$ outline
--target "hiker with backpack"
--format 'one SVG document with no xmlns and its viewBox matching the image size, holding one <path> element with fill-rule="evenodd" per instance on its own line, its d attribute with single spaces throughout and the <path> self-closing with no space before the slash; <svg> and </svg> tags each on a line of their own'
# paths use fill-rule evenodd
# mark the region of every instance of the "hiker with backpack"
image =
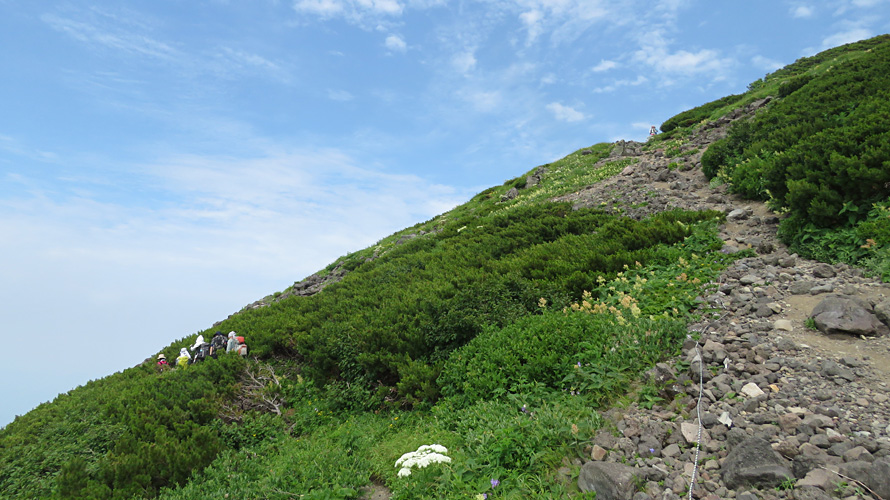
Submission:
<svg viewBox="0 0 890 500">
<path fill-rule="evenodd" d="M 236 332 L 232 331 L 228 335 L 228 340 L 227 345 L 226 352 L 237 352 L 238 347 L 239 343 L 236 337 Z"/>
<path fill-rule="evenodd" d="M 210 354 L 215 360 L 217 357 L 219 352 L 220 352 L 225 348 L 226 344 L 226 338 L 221 331 L 217 331 L 211 340 L 210 345 Z"/>
<path fill-rule="evenodd" d="M 199 335 L 192 349 L 195 353 L 194 357 L 191 362 L 191 364 L 201 361 L 205 360 L 210 354 L 210 344 L 204 341 L 203 335 Z"/>
<path fill-rule="evenodd" d="M 179 357 L 177 357 L 176 362 L 176 366 L 179 368 L 183 368 L 191 364 L 191 357 L 186 347 L 181 348 Z"/>
<path fill-rule="evenodd" d="M 169 368 L 170 366 L 167 361 L 165 355 L 162 353 L 160 353 L 157 358 L 157 365 L 159 369 L 163 371 L 165 369 Z"/>
</svg>

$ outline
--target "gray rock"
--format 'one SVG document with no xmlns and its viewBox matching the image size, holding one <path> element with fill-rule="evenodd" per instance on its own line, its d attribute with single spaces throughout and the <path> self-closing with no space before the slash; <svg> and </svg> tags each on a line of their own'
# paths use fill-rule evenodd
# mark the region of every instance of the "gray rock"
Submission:
<svg viewBox="0 0 890 500">
<path fill-rule="evenodd" d="M 878 303 L 874 307 L 874 311 L 876 316 L 885 324 L 890 325 L 890 299 L 886 299 Z"/>
<path fill-rule="evenodd" d="M 637 469 L 622 464 L 605 462 L 588 462 L 582 466 L 578 479 L 579 489 L 584 492 L 596 492 L 596 497 L 601 500 L 632 500 L 635 487 L 634 478 L 638 476 Z"/>
<path fill-rule="evenodd" d="M 796 281 L 790 284 L 789 291 L 794 295 L 804 295 L 809 294 L 811 290 L 816 284 L 810 281 Z"/>
<path fill-rule="evenodd" d="M 748 218 L 748 212 L 744 209 L 734 209 L 727 214 L 726 218 L 730 221 L 735 221 L 744 220 Z"/>
<path fill-rule="evenodd" d="M 811 295 L 816 295 L 833 292 L 835 288 L 833 284 L 828 283 L 821 285 L 815 286 L 809 290 Z"/>
<path fill-rule="evenodd" d="M 823 362 L 820 373 L 824 377 L 833 377 L 838 376 L 842 377 L 846 379 L 853 375 L 850 370 L 831 360 L 827 360 Z"/>
<path fill-rule="evenodd" d="M 792 497 L 795 500 L 831 500 L 834 498 L 821 488 L 811 486 L 797 487 L 793 490 Z"/>
<path fill-rule="evenodd" d="M 883 457 L 872 463 L 861 461 L 847 463 L 842 465 L 839 472 L 861 482 L 867 486 L 882 498 L 890 498 L 890 457 Z"/>
<path fill-rule="evenodd" d="M 817 328 L 825 334 L 844 334 L 874 336 L 890 333 L 890 328 L 879 320 L 876 315 L 864 307 L 862 303 L 851 298 L 835 296 L 825 298 L 815 307 L 810 316 L 815 322 Z"/>
<path fill-rule="evenodd" d="M 793 475 L 785 460 L 771 448 L 769 442 L 756 437 L 752 437 L 745 440 L 733 448 L 723 464 L 723 476 L 726 486 L 732 489 L 748 486 L 765 487 L 775 487 Z"/>
<path fill-rule="evenodd" d="M 509 190 L 503 194 L 501 195 L 500 200 L 502 202 L 511 200 L 517 197 L 519 193 L 517 188 L 514 187 Z"/>
<path fill-rule="evenodd" d="M 834 269 L 831 265 L 822 263 L 815 266 L 813 270 L 813 275 L 818 278 L 831 278 L 836 276 L 836 273 Z"/>
</svg>

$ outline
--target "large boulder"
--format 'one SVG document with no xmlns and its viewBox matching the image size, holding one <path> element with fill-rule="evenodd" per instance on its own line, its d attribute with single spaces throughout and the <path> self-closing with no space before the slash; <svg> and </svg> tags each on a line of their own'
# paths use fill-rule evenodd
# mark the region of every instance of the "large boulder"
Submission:
<svg viewBox="0 0 890 500">
<path fill-rule="evenodd" d="M 582 466 L 578 479 L 578 486 L 582 492 L 596 492 L 597 500 L 632 500 L 635 489 L 634 477 L 639 476 L 639 470 L 622 464 L 606 462 L 589 462 Z"/>
<path fill-rule="evenodd" d="M 749 437 L 734 447 L 727 457 L 723 465 L 723 478 L 728 488 L 735 489 L 747 487 L 756 487 L 769 488 L 777 486 L 787 479 L 793 477 L 792 472 L 783 458 L 771 448 L 770 443 L 757 437 Z"/>
<path fill-rule="evenodd" d="M 840 473 L 852 478 L 863 483 L 875 493 L 882 498 L 886 499 L 890 498 L 890 457 L 886 456 L 871 463 L 863 461 L 856 461 L 843 464 L 840 468 Z"/>
<path fill-rule="evenodd" d="M 834 296 L 827 297 L 814 308 L 810 316 L 814 321 L 817 328 L 825 334 L 842 334 L 872 336 L 885 335 L 890 332 L 890 328 L 883 324 L 872 311 L 867 303 L 846 297 Z"/>
</svg>

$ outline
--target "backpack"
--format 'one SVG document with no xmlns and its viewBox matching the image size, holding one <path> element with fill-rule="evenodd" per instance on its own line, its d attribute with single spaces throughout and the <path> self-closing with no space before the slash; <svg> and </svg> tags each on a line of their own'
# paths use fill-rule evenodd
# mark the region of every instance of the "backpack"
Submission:
<svg viewBox="0 0 890 500">
<path fill-rule="evenodd" d="M 195 361 L 203 360 L 210 355 L 210 343 L 203 342 L 199 347 L 194 357 Z"/>
<path fill-rule="evenodd" d="M 227 339 L 226 337 L 220 335 L 216 335 L 212 338 L 210 346 L 212 347 L 214 353 L 216 353 L 220 350 L 225 350 Z"/>
</svg>

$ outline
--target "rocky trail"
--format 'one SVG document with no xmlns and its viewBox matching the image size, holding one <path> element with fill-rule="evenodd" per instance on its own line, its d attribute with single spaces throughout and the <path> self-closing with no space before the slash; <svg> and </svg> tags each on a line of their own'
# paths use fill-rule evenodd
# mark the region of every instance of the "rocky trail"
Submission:
<svg viewBox="0 0 890 500">
<path fill-rule="evenodd" d="M 659 150 L 644 153 L 640 143 L 619 143 L 619 155 L 637 157 L 639 161 L 608 181 L 562 198 L 578 207 L 595 206 L 639 218 L 671 207 L 720 210 L 727 214 L 727 222 L 721 229 L 725 253 L 751 248 L 758 256 L 741 259 L 724 272 L 716 289 L 705 301 L 720 312 L 719 317 L 690 327 L 690 333 L 701 333 L 698 342 L 687 340 L 681 357 L 661 364 L 647 374 L 661 390 L 663 401 L 648 409 L 636 403 L 606 412 L 609 423 L 588 447 L 589 459 L 574 462 L 582 467 L 578 483 L 584 491 L 597 491 L 597 499 L 674 500 L 685 496 L 710 500 L 725 498 L 754 499 L 890 499 L 890 328 L 890 287 L 846 265 L 829 265 L 794 256 L 775 236 L 779 220 L 765 205 L 728 195 L 724 186 L 711 187 L 700 169 L 701 151 L 724 133 L 728 121 L 702 131 L 672 159 Z M 756 111 L 756 103 L 736 120 Z M 701 442 L 697 467 L 695 458 L 697 441 Z"/>
</svg>

